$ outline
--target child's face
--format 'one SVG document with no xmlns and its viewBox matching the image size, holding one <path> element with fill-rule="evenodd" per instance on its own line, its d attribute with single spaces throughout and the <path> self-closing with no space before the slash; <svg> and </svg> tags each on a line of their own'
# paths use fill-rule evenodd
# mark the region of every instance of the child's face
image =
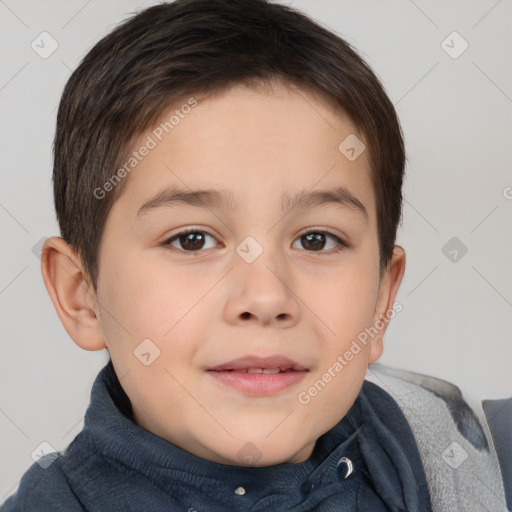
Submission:
<svg viewBox="0 0 512 512">
<path fill-rule="evenodd" d="M 311 453 L 317 438 L 335 425 L 351 407 L 361 387 L 369 363 L 380 358 L 383 331 L 355 346 L 354 339 L 392 306 L 403 271 L 403 254 L 394 273 L 388 270 L 380 282 L 375 201 L 366 151 L 352 162 L 337 147 L 354 129 L 348 120 L 307 96 L 279 88 L 271 95 L 238 86 L 218 97 L 200 102 L 160 141 L 150 130 L 133 149 L 143 146 L 149 134 L 157 143 L 129 174 L 127 187 L 108 215 L 99 254 L 98 325 L 122 384 L 132 403 L 137 424 L 196 455 L 217 462 L 246 466 L 251 458 L 255 466 L 304 461 Z M 283 355 L 307 369 L 291 373 L 260 375 L 210 371 L 213 367 L 247 356 L 265 357 Z M 205 196 L 188 205 L 184 202 L 162 203 L 157 207 L 141 209 L 151 198 L 171 188 L 185 191 L 206 190 L 228 192 L 238 207 L 212 202 Z M 349 201 L 316 200 L 292 210 L 281 198 L 321 191 L 333 192 L 339 188 L 358 199 L 367 213 Z M 177 237 L 166 245 L 166 241 L 191 227 L 196 235 Z M 235 377 L 239 387 L 229 383 L 227 377 Z M 317 233 L 306 238 L 307 229 Z M 348 245 L 340 246 L 336 236 Z"/>
</svg>

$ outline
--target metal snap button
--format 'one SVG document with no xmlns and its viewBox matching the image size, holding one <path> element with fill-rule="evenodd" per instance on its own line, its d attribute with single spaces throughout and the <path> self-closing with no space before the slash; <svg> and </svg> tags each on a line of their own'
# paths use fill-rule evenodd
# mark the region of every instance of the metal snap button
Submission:
<svg viewBox="0 0 512 512">
<path fill-rule="evenodd" d="M 314 483 L 312 483 L 304 482 L 302 485 L 302 490 L 304 494 L 309 494 L 315 488 Z"/>
<path fill-rule="evenodd" d="M 342 457 L 338 462 L 337 466 L 337 470 L 340 471 L 340 467 L 346 468 L 344 473 L 343 479 L 346 479 L 353 471 L 353 464 L 351 460 L 346 457 Z"/>
</svg>

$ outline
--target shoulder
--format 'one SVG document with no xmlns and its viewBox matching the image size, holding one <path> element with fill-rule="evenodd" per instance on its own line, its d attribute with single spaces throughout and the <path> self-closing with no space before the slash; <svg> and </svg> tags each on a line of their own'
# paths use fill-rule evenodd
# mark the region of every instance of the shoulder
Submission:
<svg viewBox="0 0 512 512">
<path fill-rule="evenodd" d="M 23 475 L 20 481 L 17 491 L 6 500 L 0 507 L 0 512 L 42 512 L 60 510 L 65 510 L 69 512 L 83 512 L 84 510 L 70 488 L 60 462 L 60 454 L 55 452 L 43 456 L 38 461 L 33 463 Z"/>
<path fill-rule="evenodd" d="M 404 412 L 419 414 L 429 418 L 428 424 L 442 424 L 443 428 L 447 424 L 452 428 L 456 429 L 476 450 L 484 450 L 489 448 L 488 440 L 480 423 L 474 412 L 465 400 L 460 389 L 454 384 L 438 378 L 418 373 L 394 368 L 380 364 L 372 364 L 369 368 L 367 379 L 385 390 L 392 395 Z"/>
<path fill-rule="evenodd" d="M 370 365 L 366 379 L 386 391 L 397 403 L 407 420 L 415 438 L 422 461 L 432 497 L 434 510 L 458 510 L 461 505 L 467 506 L 466 510 L 485 510 L 501 512 L 504 508 L 504 493 L 500 467 L 489 431 L 484 428 L 456 385 L 441 379 L 417 373 L 389 367 L 379 363 Z"/>
</svg>

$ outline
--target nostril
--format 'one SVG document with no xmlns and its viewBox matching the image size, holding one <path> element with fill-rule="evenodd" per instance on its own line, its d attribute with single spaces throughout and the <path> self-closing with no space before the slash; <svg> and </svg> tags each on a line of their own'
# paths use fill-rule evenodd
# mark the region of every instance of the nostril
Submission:
<svg viewBox="0 0 512 512">
<path fill-rule="evenodd" d="M 252 313 L 247 312 L 243 312 L 245 313 L 242 313 L 241 317 L 245 319 L 250 318 L 251 314 Z"/>
</svg>

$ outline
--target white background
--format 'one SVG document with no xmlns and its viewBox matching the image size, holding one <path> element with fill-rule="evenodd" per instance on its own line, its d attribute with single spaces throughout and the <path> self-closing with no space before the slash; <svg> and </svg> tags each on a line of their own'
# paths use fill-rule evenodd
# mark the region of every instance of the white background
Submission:
<svg viewBox="0 0 512 512">
<path fill-rule="evenodd" d="M 377 73 L 396 107 L 403 126 L 408 158 L 403 222 L 397 240 L 407 251 L 407 270 L 397 298 L 404 310 L 393 320 L 385 336 L 386 345 L 382 363 L 439 377 L 457 384 L 474 408 L 485 398 L 502 398 L 512 395 L 512 228 L 512 188 L 512 95 L 512 0 L 441 1 L 411 0 L 374 1 L 296 0 L 289 2 L 352 43 Z M 31 452 L 44 440 L 59 451 L 69 444 L 82 427 L 93 379 L 107 360 L 106 352 L 86 352 L 76 346 L 62 327 L 45 288 L 40 271 L 40 261 L 31 250 L 41 238 L 59 234 L 53 209 L 51 147 L 58 101 L 70 73 L 94 43 L 128 15 L 155 2 L 79 0 L 55 1 L 1 0 L 0 5 L 0 131 L 1 157 L 0 219 L 1 235 L 0 298 L 1 324 L 0 393 L 0 503 L 17 488 L 20 477 L 33 462 Z M 470 44 L 467 50 L 455 60 L 446 53 L 440 44 L 455 30 Z M 46 30 L 58 43 L 58 49 L 45 60 L 30 47 L 33 40 Z M 449 260 L 441 250 L 451 237 L 457 237 L 469 250 L 457 263 Z M 453 53 L 462 48 L 460 39 L 448 38 Z"/>
</svg>

